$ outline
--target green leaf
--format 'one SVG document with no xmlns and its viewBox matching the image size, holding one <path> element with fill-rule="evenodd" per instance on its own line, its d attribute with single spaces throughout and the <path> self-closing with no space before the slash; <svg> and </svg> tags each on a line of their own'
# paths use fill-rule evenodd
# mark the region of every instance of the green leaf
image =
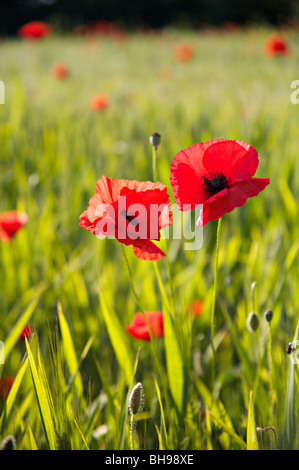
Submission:
<svg viewBox="0 0 299 470">
<path fill-rule="evenodd" d="M 72 338 L 69 327 L 63 312 L 60 302 L 58 302 L 58 315 L 60 328 L 61 332 L 64 355 L 71 376 L 78 371 L 78 363 L 73 343 Z M 77 373 L 74 379 L 74 384 L 78 397 L 82 397 L 83 391 L 83 386 L 80 374 Z"/>
<path fill-rule="evenodd" d="M 24 312 L 19 319 L 11 331 L 5 342 L 4 346 L 5 354 L 6 359 L 7 359 L 13 348 L 19 339 L 21 333 L 24 328 L 28 323 L 38 303 L 39 298 L 37 298 L 32 301 Z"/>
<path fill-rule="evenodd" d="M 47 398 L 47 394 L 44 388 L 42 381 L 39 376 L 35 361 L 29 344 L 26 337 L 25 339 L 26 347 L 29 360 L 32 378 L 33 383 L 36 397 L 43 426 L 47 441 L 51 450 L 55 450 L 56 446 L 56 439 L 54 423 L 51 414 L 51 409 Z"/>
<path fill-rule="evenodd" d="M 105 301 L 102 292 L 100 295 L 100 300 L 101 308 L 111 343 L 118 362 L 120 366 L 124 373 L 126 384 L 129 385 L 132 379 L 133 371 L 133 361 L 132 356 L 125 333 L 125 330 L 118 317 L 112 309 L 108 307 Z"/>
<path fill-rule="evenodd" d="M 247 423 L 247 450 L 258 450 L 258 443 L 256 429 L 254 413 L 254 400 L 253 396 L 254 396 L 252 391 L 250 391 L 249 398 L 248 418 Z"/>
<path fill-rule="evenodd" d="M 162 294 L 163 312 L 164 336 L 166 356 L 167 372 L 168 380 L 171 393 L 176 409 L 180 416 L 182 416 L 184 409 L 185 402 L 184 375 L 184 368 L 181 350 L 178 341 L 176 333 L 172 314 L 166 293 L 160 275 L 156 262 L 154 262 L 154 268 L 156 273 L 159 286 Z"/>
<path fill-rule="evenodd" d="M 219 418 L 213 413 L 209 410 L 207 410 L 211 417 L 219 426 L 223 428 L 223 430 L 227 432 L 235 443 L 236 444 L 242 449 L 245 450 L 247 449 L 246 443 L 237 435 L 235 431 L 232 430 L 230 426 L 227 425 L 224 421 Z"/>
<path fill-rule="evenodd" d="M 159 386 L 155 377 L 154 376 L 154 381 L 158 398 L 161 414 L 161 419 L 163 427 L 163 429 L 165 437 L 166 445 L 166 450 L 168 447 L 168 440 L 166 428 L 164 411 L 161 396 L 161 392 Z M 163 447 L 163 449 L 165 449 L 164 442 L 163 444 L 162 434 L 158 433 L 160 445 L 160 450 L 162 450 L 161 444 Z"/>
<path fill-rule="evenodd" d="M 5 402 L 4 408 L 0 419 L 0 428 L 2 431 L 2 428 L 10 413 L 14 403 L 17 394 L 24 376 L 27 369 L 28 363 L 28 357 L 26 357 L 16 375 L 12 386 L 8 396 Z"/>
</svg>

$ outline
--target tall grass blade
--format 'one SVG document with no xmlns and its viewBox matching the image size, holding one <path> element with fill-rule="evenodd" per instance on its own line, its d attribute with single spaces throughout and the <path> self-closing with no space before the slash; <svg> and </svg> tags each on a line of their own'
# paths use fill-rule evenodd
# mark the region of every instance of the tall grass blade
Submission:
<svg viewBox="0 0 299 470">
<path fill-rule="evenodd" d="M 113 309 L 109 308 L 101 292 L 100 296 L 100 300 L 101 308 L 111 343 L 115 354 L 119 364 L 124 373 L 125 379 L 128 386 L 132 380 L 133 370 L 133 363 L 131 351 L 129 347 L 127 339 L 125 335 L 125 331 Z"/>
<path fill-rule="evenodd" d="M 59 301 L 57 306 L 58 312 L 58 316 L 61 333 L 62 339 L 63 349 L 66 362 L 71 376 L 77 372 L 78 368 L 78 363 L 72 338 L 70 330 L 65 317 L 63 313 L 62 307 Z M 82 380 L 80 374 L 76 374 L 74 378 L 74 384 L 78 397 L 81 398 L 83 393 L 83 387 Z"/>
<path fill-rule="evenodd" d="M 254 412 L 254 396 L 252 391 L 250 391 L 249 400 L 248 416 L 247 425 L 247 450 L 258 450 L 258 441 L 257 437 L 255 421 Z"/>
<path fill-rule="evenodd" d="M 39 409 L 41 419 L 48 444 L 51 450 L 56 450 L 56 438 L 55 431 L 54 422 L 51 415 L 51 411 L 47 397 L 47 394 L 44 388 L 42 381 L 39 376 L 35 361 L 29 344 L 26 337 L 25 339 L 26 347 L 31 370 L 32 380 Z"/>
</svg>

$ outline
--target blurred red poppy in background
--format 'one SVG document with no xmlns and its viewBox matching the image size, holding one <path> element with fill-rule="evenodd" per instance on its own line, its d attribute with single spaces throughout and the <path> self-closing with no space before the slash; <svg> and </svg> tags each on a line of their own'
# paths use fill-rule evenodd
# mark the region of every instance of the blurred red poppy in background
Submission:
<svg viewBox="0 0 299 470">
<path fill-rule="evenodd" d="M 6 400 L 14 381 L 14 377 L 10 376 L 8 376 L 0 378 L 0 397 L 4 400 Z"/>
<path fill-rule="evenodd" d="M 203 313 L 204 303 L 201 299 L 197 299 L 192 302 L 189 308 L 190 313 L 195 316 L 199 316 Z"/>
<path fill-rule="evenodd" d="M 150 334 L 148 326 L 144 317 L 141 312 L 135 314 L 133 319 L 130 324 L 131 325 L 126 326 L 126 329 L 130 335 L 137 339 L 140 339 L 146 341 L 150 341 Z M 163 313 L 159 311 L 155 312 L 144 312 L 148 321 L 154 338 L 160 338 L 164 336 L 163 319 Z"/>
<path fill-rule="evenodd" d="M 69 75 L 69 70 L 68 66 L 62 63 L 56 63 L 52 68 L 52 75 L 57 78 L 64 78 Z"/>
<path fill-rule="evenodd" d="M 25 225 L 28 221 L 28 217 L 26 213 L 19 213 L 15 210 L 4 212 L 4 213 L 0 214 L 0 240 L 5 241 L 9 241 L 15 236 L 19 229 Z"/>
<path fill-rule="evenodd" d="M 100 94 L 95 96 L 91 99 L 90 104 L 91 109 L 96 110 L 101 110 L 107 108 L 109 104 L 109 100 L 107 96 L 103 94 Z"/>
<path fill-rule="evenodd" d="M 202 205 L 200 216 L 196 224 L 203 227 L 210 221 L 220 219 L 226 212 L 231 212 L 234 208 L 244 205 L 247 199 L 255 196 L 267 186 L 270 182 L 269 178 L 253 178 L 259 163 L 257 151 L 250 145 L 241 141 L 217 139 L 201 143 L 197 143 L 179 152 L 172 161 L 170 171 L 170 179 L 175 200 L 179 209 L 183 211 L 192 210 Z"/>
<path fill-rule="evenodd" d="M 22 340 L 26 338 L 29 338 L 33 332 L 33 327 L 30 325 L 26 325 L 22 331 L 20 335 L 19 340 Z"/>
<path fill-rule="evenodd" d="M 282 37 L 278 35 L 272 35 L 265 41 L 264 45 L 263 50 L 265 54 L 266 55 L 270 56 L 285 55 L 289 54 L 290 50 L 288 45 L 285 39 Z"/>
<path fill-rule="evenodd" d="M 174 57 L 179 61 L 183 62 L 188 61 L 193 57 L 194 53 L 192 48 L 187 44 L 179 44 L 181 45 L 177 45 L 174 50 Z"/>
<path fill-rule="evenodd" d="M 48 24 L 44 22 L 40 21 L 34 21 L 26 24 L 19 28 L 17 32 L 20 37 L 28 39 L 35 39 L 42 38 L 46 37 L 50 35 L 52 31 L 52 27 Z"/>
<path fill-rule="evenodd" d="M 154 183 L 150 181 L 142 182 L 134 180 L 117 180 L 103 175 L 97 182 L 94 196 L 90 199 L 88 208 L 80 215 L 80 226 L 100 237 L 112 236 L 125 245 L 132 245 L 134 254 L 139 258 L 145 260 L 158 260 L 165 256 L 164 252 L 150 240 L 160 241 L 160 229 L 172 224 L 171 203 L 168 196 L 167 187 L 160 182 Z"/>
</svg>

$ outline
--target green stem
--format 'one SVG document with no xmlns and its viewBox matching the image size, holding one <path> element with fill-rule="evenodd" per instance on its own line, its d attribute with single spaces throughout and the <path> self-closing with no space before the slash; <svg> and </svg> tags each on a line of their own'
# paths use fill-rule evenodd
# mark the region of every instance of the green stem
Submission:
<svg viewBox="0 0 299 470">
<path fill-rule="evenodd" d="M 123 244 L 121 244 L 121 246 L 126 265 L 130 283 L 131 289 L 132 292 L 136 302 L 144 318 L 146 323 L 149 330 L 150 337 L 150 341 L 154 356 L 154 357 L 156 364 L 161 379 L 162 381 L 165 375 L 165 374 L 162 369 L 158 356 L 155 345 L 154 339 L 151 328 L 149 322 L 142 305 L 138 296 L 135 289 L 132 275 L 128 259 Z"/>
<path fill-rule="evenodd" d="M 215 336 L 215 324 L 214 326 L 215 318 L 215 310 L 216 298 L 218 278 L 218 269 L 219 247 L 220 231 L 221 227 L 222 219 L 221 217 L 218 221 L 217 229 L 216 248 L 215 268 L 214 275 L 214 282 L 213 297 L 211 315 L 211 336 L 212 358 L 212 393 L 214 393 L 215 381 L 216 354 L 214 342 Z"/>
<path fill-rule="evenodd" d="M 152 156 L 153 156 L 152 160 L 153 174 L 153 179 L 155 183 L 157 180 L 157 163 L 156 165 L 157 159 L 157 147 L 153 146 L 153 151 Z"/>
<path fill-rule="evenodd" d="M 272 341 L 270 323 L 268 326 L 268 331 L 267 352 L 268 359 L 269 377 L 269 385 L 270 391 L 269 389 L 270 399 L 270 423 L 274 425 L 274 394 L 273 381 L 272 370 L 273 366 L 272 357 Z"/>
</svg>

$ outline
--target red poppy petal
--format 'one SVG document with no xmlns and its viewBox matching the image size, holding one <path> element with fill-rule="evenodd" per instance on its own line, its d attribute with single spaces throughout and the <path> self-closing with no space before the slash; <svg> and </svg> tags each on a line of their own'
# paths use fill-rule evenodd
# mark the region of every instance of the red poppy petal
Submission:
<svg viewBox="0 0 299 470">
<path fill-rule="evenodd" d="M 259 164 L 257 151 L 250 145 L 242 141 L 224 140 L 220 140 L 216 141 L 209 141 L 213 143 L 207 147 L 203 156 L 203 165 L 208 173 L 215 172 L 221 172 L 226 176 L 229 185 L 251 178 L 255 173 Z"/>
<path fill-rule="evenodd" d="M 206 172 L 205 168 L 203 167 L 202 160 L 204 152 L 204 148 L 203 144 L 197 143 L 186 149 L 181 151 L 173 158 L 170 169 L 170 180 L 175 200 L 180 210 L 190 210 L 190 207 L 186 207 L 187 205 L 191 205 L 191 210 L 195 209 L 200 204 L 207 199 L 207 193 L 202 186 L 202 177 Z"/>
<path fill-rule="evenodd" d="M 109 178 L 104 174 L 97 182 L 95 189 L 96 195 L 96 199 L 95 196 L 91 199 L 90 204 L 101 203 L 112 204 L 116 201 L 119 196 L 121 188 L 123 185 L 124 180 L 118 180 L 111 178 Z M 95 198 L 95 200 L 92 199 Z"/>
<path fill-rule="evenodd" d="M 152 242 L 149 240 L 135 240 L 133 246 L 133 251 L 136 257 L 137 256 L 139 259 L 144 260 L 150 260 L 148 261 L 159 260 L 167 255 L 165 253 Z"/>
<path fill-rule="evenodd" d="M 204 203 L 198 220 L 196 225 L 202 226 L 206 225 L 209 221 L 216 220 L 222 217 L 226 213 L 231 212 L 236 207 L 240 207 L 245 204 L 245 203 L 249 197 L 254 197 L 267 186 L 270 182 L 269 178 L 253 178 L 247 181 L 243 181 L 234 185 L 230 188 L 222 191 L 215 195 L 208 201 Z"/>
</svg>

